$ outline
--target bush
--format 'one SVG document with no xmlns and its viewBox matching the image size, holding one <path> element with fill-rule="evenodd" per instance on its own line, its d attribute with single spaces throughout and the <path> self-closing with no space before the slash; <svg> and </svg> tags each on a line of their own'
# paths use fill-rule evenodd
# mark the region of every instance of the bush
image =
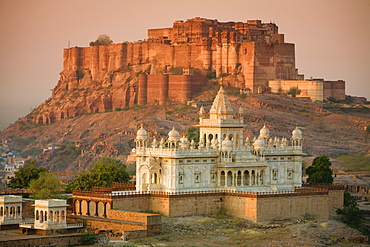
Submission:
<svg viewBox="0 0 370 247">
<path fill-rule="evenodd" d="M 87 232 L 83 232 L 81 238 L 80 243 L 83 245 L 92 245 L 96 243 L 97 241 L 97 235 L 86 231 Z"/>
<path fill-rule="evenodd" d="M 216 72 L 215 71 L 211 71 L 207 73 L 205 77 L 209 80 L 214 79 L 216 79 Z"/>
<path fill-rule="evenodd" d="M 168 71 L 169 74 L 176 75 L 183 75 L 183 68 L 179 67 L 171 67 Z"/>
<path fill-rule="evenodd" d="M 27 158 L 29 156 L 36 156 L 42 153 L 42 149 L 34 147 L 32 148 L 27 150 L 21 153 L 21 155 L 23 158 Z"/>
</svg>

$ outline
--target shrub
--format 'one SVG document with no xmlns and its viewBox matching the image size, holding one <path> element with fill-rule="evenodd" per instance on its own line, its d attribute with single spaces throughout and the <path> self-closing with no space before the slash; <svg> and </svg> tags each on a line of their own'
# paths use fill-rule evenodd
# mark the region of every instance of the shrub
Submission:
<svg viewBox="0 0 370 247">
<path fill-rule="evenodd" d="M 86 231 L 82 233 L 80 243 L 83 245 L 92 245 L 96 243 L 97 241 L 97 235 Z"/>
</svg>

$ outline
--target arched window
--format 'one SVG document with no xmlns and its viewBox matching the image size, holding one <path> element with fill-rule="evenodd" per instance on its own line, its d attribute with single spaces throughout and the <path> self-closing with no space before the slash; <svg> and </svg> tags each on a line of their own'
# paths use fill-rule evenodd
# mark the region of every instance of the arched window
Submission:
<svg viewBox="0 0 370 247">
<path fill-rule="evenodd" d="M 55 221 L 54 219 L 55 222 L 60 222 L 60 215 L 59 211 L 55 211 L 54 213 L 54 217 Z"/>
<path fill-rule="evenodd" d="M 3 216 L 4 212 L 4 208 L 2 207 L 0 207 L 0 216 Z"/>
<path fill-rule="evenodd" d="M 256 174 L 254 170 L 252 170 L 251 177 L 251 185 L 256 185 Z"/>
<path fill-rule="evenodd" d="M 44 216 L 43 211 L 40 211 L 40 223 L 44 222 Z"/>
<path fill-rule="evenodd" d="M 233 185 L 233 175 L 231 171 L 228 171 L 227 176 L 227 186 L 230 187 Z"/>
<path fill-rule="evenodd" d="M 244 186 L 247 185 L 249 185 L 250 179 L 250 175 L 248 170 L 244 171 Z"/>
<path fill-rule="evenodd" d="M 50 211 L 49 214 L 49 221 L 54 221 L 54 216 L 53 218 L 54 214 L 53 216 L 53 211 Z"/>
<path fill-rule="evenodd" d="M 259 184 L 262 185 L 263 185 L 265 180 L 264 177 L 264 173 L 263 169 L 260 173 Z"/>
<path fill-rule="evenodd" d="M 221 181 L 221 186 L 225 186 L 225 171 L 221 171 L 221 180 L 220 183 Z"/>
<path fill-rule="evenodd" d="M 35 217 L 38 222 L 39 219 L 39 212 L 40 211 L 36 210 Z"/>
<path fill-rule="evenodd" d="M 63 209 L 61 212 L 61 218 L 62 220 L 66 220 L 65 217 L 66 217 L 65 212 Z"/>
<path fill-rule="evenodd" d="M 21 210 L 20 206 L 17 206 L 17 210 L 16 214 L 17 212 L 17 217 L 20 217 L 21 215 Z"/>
<path fill-rule="evenodd" d="M 241 181 L 242 177 L 241 179 L 242 175 L 241 177 L 241 171 L 238 171 L 237 175 L 237 179 L 236 184 L 237 186 L 241 186 L 242 185 Z"/>
</svg>

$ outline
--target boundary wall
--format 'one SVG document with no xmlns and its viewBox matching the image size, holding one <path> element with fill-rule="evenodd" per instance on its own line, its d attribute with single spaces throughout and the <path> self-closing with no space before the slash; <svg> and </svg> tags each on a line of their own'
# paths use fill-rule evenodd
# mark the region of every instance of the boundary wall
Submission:
<svg viewBox="0 0 370 247">
<path fill-rule="evenodd" d="M 74 193 L 73 197 L 83 201 L 83 195 L 98 198 L 100 197 L 106 201 L 109 197 L 111 208 L 116 208 L 121 210 L 143 212 L 155 212 L 170 217 L 196 215 L 214 213 L 219 211 L 220 209 L 225 208 L 229 214 L 237 217 L 244 218 L 256 222 L 278 219 L 284 219 L 288 218 L 295 219 L 300 218 L 306 214 L 316 215 L 318 218 L 328 219 L 330 214 L 335 214 L 335 208 L 341 208 L 343 205 L 343 199 L 344 187 L 341 185 L 334 185 L 330 186 L 318 185 L 315 187 L 306 187 L 309 185 L 304 185 L 292 191 L 266 192 L 259 192 L 213 191 L 184 192 L 178 193 L 154 192 L 139 193 L 135 191 L 127 192 L 117 192 L 114 194 L 93 194 L 90 192 L 79 192 L 78 195 Z"/>
</svg>

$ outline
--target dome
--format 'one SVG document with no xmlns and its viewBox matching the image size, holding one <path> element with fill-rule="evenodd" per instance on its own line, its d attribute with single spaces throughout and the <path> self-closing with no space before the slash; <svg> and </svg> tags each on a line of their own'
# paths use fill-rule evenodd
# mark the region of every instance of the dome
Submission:
<svg viewBox="0 0 370 247">
<path fill-rule="evenodd" d="M 298 140 L 302 140 L 302 132 L 297 126 L 292 132 L 292 139 Z"/>
<path fill-rule="evenodd" d="M 271 136 L 269 136 L 269 131 L 265 125 L 264 125 L 262 129 L 261 128 L 259 138 L 262 138 L 267 139 Z"/>
<path fill-rule="evenodd" d="M 231 140 L 227 139 L 226 139 L 222 141 L 222 151 L 232 151 L 233 147 L 233 144 Z"/>
<path fill-rule="evenodd" d="M 179 132 L 175 130 L 174 126 L 173 129 L 169 132 L 168 136 L 169 136 L 168 140 L 172 142 L 176 142 L 180 141 L 179 135 L 180 136 Z"/>
<path fill-rule="evenodd" d="M 257 139 L 253 144 L 254 148 L 257 150 L 264 150 L 265 148 L 265 144 L 264 140 L 260 139 Z"/>
<path fill-rule="evenodd" d="M 137 135 L 136 139 L 140 140 L 147 139 L 147 132 L 143 127 L 142 125 L 141 128 L 137 131 Z"/>
<path fill-rule="evenodd" d="M 182 144 L 183 143 L 187 143 L 188 141 L 186 137 L 184 135 L 181 139 Z"/>
</svg>

